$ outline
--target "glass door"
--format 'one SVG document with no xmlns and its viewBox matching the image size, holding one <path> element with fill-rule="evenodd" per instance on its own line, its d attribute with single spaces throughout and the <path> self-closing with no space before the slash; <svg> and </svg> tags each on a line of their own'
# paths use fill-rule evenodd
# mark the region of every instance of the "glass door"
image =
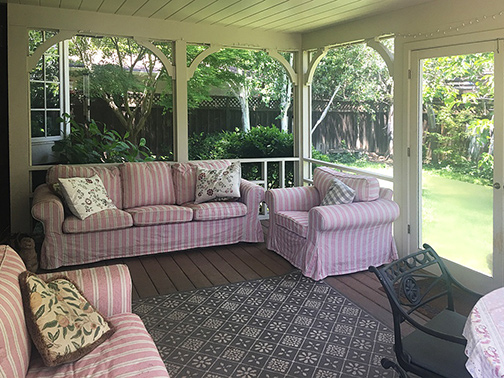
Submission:
<svg viewBox="0 0 504 378">
<path fill-rule="evenodd" d="M 478 44 L 462 45 L 418 51 L 413 54 L 417 65 L 416 91 L 418 108 L 416 116 L 416 151 L 418 174 L 416 178 L 417 196 L 417 245 L 428 243 L 436 250 L 457 278 L 476 291 L 485 292 L 502 285 L 502 192 L 502 110 L 502 106 L 496 103 L 501 100 L 502 74 L 495 69 L 500 59 L 498 46 L 497 41 Z"/>
</svg>

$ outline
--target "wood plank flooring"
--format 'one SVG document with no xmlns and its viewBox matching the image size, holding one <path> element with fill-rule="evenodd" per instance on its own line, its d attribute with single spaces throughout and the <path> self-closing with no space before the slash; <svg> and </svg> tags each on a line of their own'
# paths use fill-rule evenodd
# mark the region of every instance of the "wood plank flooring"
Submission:
<svg viewBox="0 0 504 378">
<path fill-rule="evenodd" d="M 87 267 L 120 263 L 126 264 L 130 270 L 133 283 L 133 298 L 135 299 L 226 284 L 231 283 L 268 277 L 285 274 L 296 269 L 290 263 L 275 253 L 267 249 L 265 243 L 241 243 L 237 244 L 204 248 L 113 260 L 82 266 Z M 380 289 L 381 285 L 373 273 L 365 271 L 346 275 L 328 277 L 324 280 L 342 294 L 386 325 L 392 328 L 392 316 L 386 294 Z M 472 303 L 467 303 L 462 306 L 463 312 L 468 313 L 472 307 Z M 264 220 L 263 227 L 266 234 L 268 222 Z M 426 320 L 422 316 L 417 320 Z"/>
</svg>

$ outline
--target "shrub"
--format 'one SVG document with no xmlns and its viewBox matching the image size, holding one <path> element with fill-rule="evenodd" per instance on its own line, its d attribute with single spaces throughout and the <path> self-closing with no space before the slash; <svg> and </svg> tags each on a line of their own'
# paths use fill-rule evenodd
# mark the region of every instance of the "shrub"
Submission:
<svg viewBox="0 0 504 378">
<path fill-rule="evenodd" d="M 62 121 L 70 123 L 71 129 L 71 133 L 55 143 L 51 149 L 59 155 L 61 163 L 79 164 L 98 163 L 109 163 L 130 161 L 150 161 L 154 160 L 150 150 L 145 144 L 145 139 L 141 138 L 139 144 L 137 145 L 128 140 L 129 132 L 122 136 L 115 130 L 110 130 L 104 125 L 100 128 L 93 120 L 88 125 L 84 124 L 80 124 L 66 115 Z"/>
</svg>

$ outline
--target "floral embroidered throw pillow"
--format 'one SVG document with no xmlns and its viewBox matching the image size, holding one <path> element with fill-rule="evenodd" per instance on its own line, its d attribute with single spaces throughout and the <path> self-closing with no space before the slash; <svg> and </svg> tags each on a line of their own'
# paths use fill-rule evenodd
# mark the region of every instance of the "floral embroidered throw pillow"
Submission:
<svg viewBox="0 0 504 378">
<path fill-rule="evenodd" d="M 19 278 L 27 327 L 33 342 L 40 354 L 46 366 L 55 366 L 76 360 L 90 352 L 102 343 L 114 333 L 114 328 L 87 300 L 73 282 L 62 276 L 45 281 L 36 275 L 26 271 L 20 274 Z"/>
<path fill-rule="evenodd" d="M 200 167 L 197 168 L 197 176 L 195 198 L 195 204 L 226 198 L 240 198 L 241 166 L 239 162 L 233 162 L 231 165 L 223 169 L 208 169 Z"/>
<path fill-rule="evenodd" d="M 116 207 L 108 195 L 106 190 L 99 176 L 95 174 L 93 177 L 87 178 L 83 177 L 63 178 L 59 179 L 60 188 L 66 203 L 73 215 L 82 220 L 95 213 L 108 209 L 116 209 Z"/>
</svg>

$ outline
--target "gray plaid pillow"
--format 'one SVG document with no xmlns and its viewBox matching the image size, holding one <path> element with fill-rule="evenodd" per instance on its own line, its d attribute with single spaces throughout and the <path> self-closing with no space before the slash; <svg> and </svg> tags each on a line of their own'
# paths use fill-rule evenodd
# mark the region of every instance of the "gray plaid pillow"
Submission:
<svg viewBox="0 0 504 378">
<path fill-rule="evenodd" d="M 332 181 L 327 193 L 323 200 L 321 204 L 322 206 L 331 205 L 346 204 L 352 202 L 355 196 L 355 191 L 351 188 L 338 179 L 334 178 Z"/>
</svg>

